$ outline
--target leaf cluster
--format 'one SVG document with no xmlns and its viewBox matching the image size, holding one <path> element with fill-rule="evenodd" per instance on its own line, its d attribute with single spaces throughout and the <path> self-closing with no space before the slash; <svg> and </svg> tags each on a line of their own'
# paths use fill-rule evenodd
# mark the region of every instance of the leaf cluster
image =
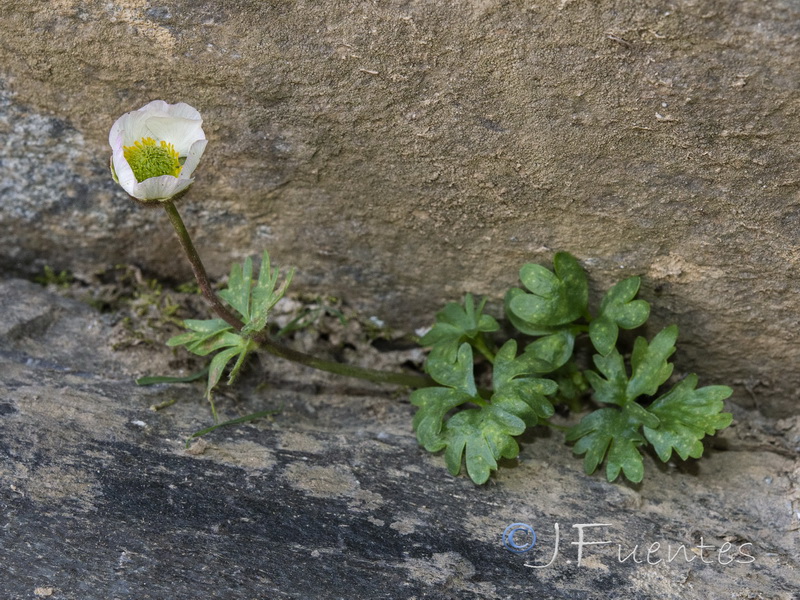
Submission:
<svg viewBox="0 0 800 600">
<path fill-rule="evenodd" d="M 536 376 L 529 364 L 517 357 L 517 342 L 509 339 L 497 353 L 494 364 L 494 391 L 489 399 L 484 399 L 474 380 L 472 347 L 466 342 L 459 347 L 455 362 L 449 363 L 442 359 L 429 364 L 429 374 L 440 386 L 419 389 L 412 393 L 411 402 L 418 407 L 413 423 L 419 442 L 429 451 L 433 452 L 445 449 L 445 461 L 451 473 L 456 476 L 461 470 L 463 456 L 466 461 L 467 471 L 475 483 L 484 483 L 498 466 L 497 461 L 501 458 L 515 458 L 520 451 L 515 437 L 553 414 L 555 408 L 547 397 L 557 390 L 556 382 Z M 448 418 L 448 413 L 458 407 L 463 408 Z"/>
<path fill-rule="evenodd" d="M 640 285 L 639 277 L 626 278 L 607 291 L 593 316 L 589 308 L 589 285 L 582 267 L 571 254 L 556 253 L 552 270 L 536 264 L 524 264 L 519 273 L 522 287 L 509 289 L 504 298 L 505 317 L 516 333 L 495 352 L 495 333 L 501 329 L 497 319 L 483 313 L 486 301 L 477 304 L 469 293 L 462 304 L 450 303 L 436 315 L 436 322 L 419 343 L 432 347 L 426 362 L 426 370 L 438 385 L 413 391 L 411 402 L 418 408 L 413 421 L 419 443 L 432 452 L 443 450 L 449 471 L 456 476 L 464 466 L 474 483 L 484 483 L 502 458 L 513 459 L 520 453 L 516 438 L 528 428 L 547 422 L 559 401 L 573 402 L 590 388 L 597 408 L 568 430 L 565 438 L 574 444 L 574 453 L 584 456 L 585 473 L 592 474 L 604 460 L 609 482 L 620 474 L 637 483 L 644 476 L 640 447 L 650 443 L 661 460 L 668 461 L 674 451 L 683 459 L 702 456 L 702 439 L 731 424 L 731 414 L 721 412 L 731 389 L 723 386 L 697 387 L 697 376 L 689 375 L 661 396 L 656 395 L 674 371 L 668 360 L 675 350 L 677 327 L 667 327 L 648 343 L 645 338 L 637 337 L 628 365 L 618 346 L 620 329 L 635 329 L 645 324 L 651 311 L 648 302 L 636 298 Z M 475 350 L 492 364 L 492 390 L 481 390 L 475 385 Z M 594 369 L 581 369 L 574 359 L 576 340 L 587 338 L 594 351 Z M 519 353 L 517 339 L 525 345 Z"/>
<path fill-rule="evenodd" d="M 234 365 L 229 369 L 227 383 L 233 384 L 250 353 L 257 348 L 259 344 L 252 338 L 266 328 L 270 310 L 284 295 L 295 271 L 290 271 L 282 284 L 278 286 L 279 275 L 277 269 L 271 268 L 269 254 L 264 251 L 258 276 L 254 279 L 252 258 L 248 257 L 242 264 L 233 264 L 226 288 L 219 291 L 219 296 L 238 314 L 244 325 L 241 331 L 237 331 L 223 319 L 187 320 L 183 322 L 188 331 L 173 337 L 166 343 L 170 346 L 183 346 L 192 353 L 201 356 L 213 355 L 209 367 L 206 394 L 214 412 L 212 393 L 232 361 Z"/>
</svg>

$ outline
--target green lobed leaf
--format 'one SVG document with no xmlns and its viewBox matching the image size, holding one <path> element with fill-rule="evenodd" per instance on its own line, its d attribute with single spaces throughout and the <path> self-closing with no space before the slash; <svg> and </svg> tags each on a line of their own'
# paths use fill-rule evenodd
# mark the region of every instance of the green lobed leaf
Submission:
<svg viewBox="0 0 800 600">
<path fill-rule="evenodd" d="M 574 257 L 568 253 L 560 252 L 554 256 L 554 272 L 533 263 L 524 264 L 520 271 L 520 278 L 523 284 L 531 293 L 523 293 L 513 292 L 511 296 L 507 296 L 507 307 L 512 323 L 522 321 L 525 329 L 534 330 L 567 324 L 581 317 L 586 313 L 588 302 L 588 283 L 582 268 Z"/>
<path fill-rule="evenodd" d="M 517 457 L 519 447 L 513 437 L 524 432 L 526 427 L 536 425 L 539 419 L 551 417 L 555 409 L 545 396 L 555 393 L 559 387 L 551 380 L 525 376 L 531 373 L 528 365 L 516 357 L 517 341 L 509 340 L 495 355 L 493 378 L 495 392 L 489 402 L 480 397 L 474 383 L 471 345 L 462 343 L 455 363 L 449 363 L 443 358 L 433 364 L 430 371 L 433 378 L 447 387 L 434 387 L 415 390 L 411 396 L 411 403 L 418 407 L 413 422 L 419 443 L 431 452 L 445 449 L 445 461 L 451 473 L 456 475 L 461 471 L 462 461 L 466 460 L 467 473 L 475 483 L 484 483 L 496 468 L 498 459 Z M 449 413 L 469 401 L 479 407 L 461 410 L 448 417 Z"/>
<path fill-rule="evenodd" d="M 250 293 L 250 314 L 242 330 L 243 335 L 257 333 L 263 330 L 267 324 L 269 312 L 284 295 L 294 276 L 294 269 L 290 270 L 280 288 L 275 289 L 279 276 L 277 269 L 271 269 L 268 251 L 263 252 L 258 280 Z"/>
<path fill-rule="evenodd" d="M 531 370 L 524 357 L 516 358 L 516 341 L 510 339 L 498 352 L 495 359 L 493 374 L 493 382 L 495 391 L 491 399 L 492 405 L 518 417 L 524 421 L 527 426 L 535 426 L 542 419 L 546 419 L 554 414 L 554 408 L 547 396 L 555 393 L 558 389 L 557 383 L 549 379 L 520 376 L 532 374 Z"/>
<path fill-rule="evenodd" d="M 502 388 L 494 393 L 491 400 L 492 405 L 517 416 L 525 422 L 526 426 L 532 427 L 538 424 L 541 420 L 545 420 L 553 416 L 555 410 L 551 401 L 546 397 L 558 391 L 558 384 L 550 379 L 527 378 L 521 378 L 512 381 Z"/>
<path fill-rule="evenodd" d="M 520 360 L 526 364 L 530 372 L 543 374 L 552 373 L 564 365 L 572 358 L 574 347 L 575 335 L 570 329 L 564 329 L 542 337 L 527 345 Z"/>
<path fill-rule="evenodd" d="M 659 418 L 660 424 L 656 428 L 644 427 L 644 435 L 653 446 L 662 462 L 668 461 L 674 449 L 682 459 L 701 457 L 704 448 L 701 441 L 705 435 L 712 435 L 717 431 L 730 425 L 732 421 L 732 413 L 721 412 L 724 407 L 723 400 L 731 395 L 732 391 L 728 386 L 708 386 L 696 389 L 698 378 L 692 373 L 649 406 L 648 410 Z"/>
<path fill-rule="evenodd" d="M 516 355 L 517 351 L 517 342 L 512 339 L 506 342 L 496 353 L 495 360 L 493 367 L 493 384 L 496 390 L 505 387 L 511 380 L 520 375 L 531 372 L 525 364 L 517 359 Z"/>
<path fill-rule="evenodd" d="M 605 295 L 601 303 L 599 315 L 591 322 L 589 332 L 591 341 L 598 352 L 603 355 L 609 354 L 613 349 L 617 340 L 620 327 L 624 329 L 632 329 L 640 326 L 645 323 L 649 315 L 650 308 L 648 303 L 642 300 L 634 300 L 640 285 L 640 277 L 631 277 L 616 284 Z"/>
<path fill-rule="evenodd" d="M 526 295 L 526 292 L 518 288 L 510 288 L 504 298 L 504 308 L 506 316 L 509 321 L 517 330 L 526 335 L 535 336 L 546 335 L 553 332 L 555 328 L 542 325 L 529 323 L 515 314 L 511 308 L 511 305 L 515 298 Z"/>
<path fill-rule="evenodd" d="M 677 326 L 672 325 L 658 333 L 649 344 L 644 338 L 640 337 L 636 339 L 631 357 L 632 375 L 627 385 L 626 394 L 627 399 L 631 401 L 642 395 L 655 395 L 659 387 L 672 375 L 673 365 L 666 360 L 674 353 L 678 332 Z"/>
<path fill-rule="evenodd" d="M 426 368 L 431 377 L 439 384 L 456 389 L 470 396 L 478 396 L 473 373 L 473 356 L 471 346 L 465 342 L 459 348 L 454 361 L 450 361 L 447 357 L 437 353 L 431 352 L 426 363 Z"/>
<path fill-rule="evenodd" d="M 447 413 L 456 407 L 471 400 L 471 396 L 455 389 L 442 387 L 430 387 L 415 390 L 411 395 L 410 400 L 412 404 L 418 407 L 412 422 L 419 443 L 429 451 L 434 452 L 441 450 L 448 444 L 441 434 L 442 429 Z"/>
<path fill-rule="evenodd" d="M 643 474 L 643 462 L 638 447 L 645 441 L 640 432 L 643 417 L 653 424 L 652 415 L 648 417 L 642 414 L 645 410 L 633 402 L 632 405 L 621 409 L 610 407 L 599 409 L 587 415 L 576 425 L 569 429 L 566 435 L 567 441 L 576 441 L 573 452 L 578 455 L 584 455 L 584 469 L 587 474 L 592 474 L 602 462 L 606 459 L 606 476 L 608 481 L 614 481 L 622 472 L 626 478 L 635 483 L 641 481 Z"/>
<path fill-rule="evenodd" d="M 472 294 L 465 294 L 463 306 L 455 302 L 448 303 L 436 316 L 436 321 L 430 331 L 420 339 L 420 346 L 433 346 L 433 350 L 438 356 L 446 360 L 455 361 L 457 352 L 462 343 L 466 341 L 474 340 L 483 332 L 492 332 L 499 329 L 499 325 L 493 317 L 481 313 L 487 300 L 483 299 L 476 308 Z"/>
<path fill-rule="evenodd" d="M 600 376 L 597 372 L 590 370 L 583 372 L 586 380 L 594 391 L 594 396 L 597 401 L 602 403 L 623 406 L 627 403 L 626 391 L 628 379 L 623 357 L 615 348 L 608 356 L 594 355 L 593 360 L 597 369 L 604 377 Z"/>
<path fill-rule="evenodd" d="M 501 458 L 515 458 L 519 452 L 519 447 L 514 437 L 523 433 L 527 427 L 536 425 L 540 418 L 547 418 L 554 413 L 553 406 L 545 396 L 557 392 L 557 383 L 546 379 L 523 377 L 530 372 L 528 366 L 516 358 L 517 342 L 509 339 L 496 354 L 493 375 L 495 390 L 490 403 L 483 403 L 477 408 L 460 411 L 447 420 L 442 431 L 442 442 L 446 445 L 445 460 L 450 472 L 455 476 L 460 472 L 463 458 L 469 476 L 477 484 L 485 483 L 492 471 L 497 469 L 497 461 Z"/>
<path fill-rule="evenodd" d="M 224 332 L 232 329 L 232 327 L 222 319 L 198 320 L 192 320 L 190 319 L 183 322 L 184 326 L 191 331 L 174 336 L 167 341 L 167 345 L 171 347 L 182 345 L 189 347 L 197 347 L 201 345 L 205 342 Z"/>
<path fill-rule="evenodd" d="M 515 458 L 519 452 L 519 447 L 514 437 L 524 432 L 526 426 L 523 420 L 497 406 L 489 405 L 474 409 L 462 410 L 451 417 L 446 423 L 444 429 L 444 436 L 447 447 L 445 451 L 445 461 L 451 474 L 458 475 L 462 466 L 462 455 L 465 459 L 467 472 L 475 484 L 482 484 L 487 481 L 492 470 L 497 470 L 497 460 L 501 458 Z"/>
<path fill-rule="evenodd" d="M 226 289 L 220 290 L 219 295 L 241 315 L 242 319 L 246 324 L 250 319 L 250 303 L 252 284 L 252 259 L 248 256 L 242 265 L 236 264 L 232 266 L 231 271 Z"/>
<path fill-rule="evenodd" d="M 459 349 L 455 362 L 451 362 L 440 356 L 429 355 L 429 372 L 434 380 L 445 387 L 430 387 L 415 390 L 411 395 L 411 403 L 418 407 L 413 420 L 413 424 L 419 443 L 429 451 L 435 452 L 445 447 L 446 443 L 441 433 L 446 416 L 452 409 L 471 400 L 480 400 L 474 380 L 472 353 L 472 347 L 467 343 L 463 343 Z"/>
</svg>

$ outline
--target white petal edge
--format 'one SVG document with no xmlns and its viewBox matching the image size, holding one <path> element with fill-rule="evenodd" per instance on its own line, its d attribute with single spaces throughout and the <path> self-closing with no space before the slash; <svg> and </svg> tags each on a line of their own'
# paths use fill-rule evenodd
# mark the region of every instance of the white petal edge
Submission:
<svg viewBox="0 0 800 600">
<path fill-rule="evenodd" d="M 120 127 L 123 138 L 123 146 L 132 146 L 134 142 L 151 135 L 146 123 L 153 114 L 144 113 L 139 111 L 135 111 L 122 116 Z"/>
<path fill-rule="evenodd" d="M 161 100 L 153 100 L 141 108 L 133 112 L 137 112 L 160 113 L 169 114 L 169 110 L 171 105 L 165 101 Z"/>
<path fill-rule="evenodd" d="M 181 171 L 181 177 L 191 177 L 195 170 L 204 151 L 208 141 L 205 139 L 195 141 L 190 148 L 185 162 Z"/>
<path fill-rule="evenodd" d="M 130 195 L 134 195 L 133 191 L 137 183 L 136 177 L 128 163 L 124 157 L 124 152 L 122 142 L 122 135 L 121 132 L 113 145 L 112 161 L 118 182 L 123 189 Z"/>
<path fill-rule="evenodd" d="M 178 117 L 164 116 L 149 116 L 146 121 L 146 128 L 158 142 L 162 140 L 172 144 L 180 156 L 187 156 L 189 149 L 194 142 L 205 138 L 201 120 L 191 120 Z"/>
<path fill-rule="evenodd" d="M 193 183 L 193 179 L 189 178 L 179 178 L 167 175 L 147 179 L 135 186 L 134 193 L 129 194 L 143 201 L 153 201 L 168 200 L 186 189 Z"/>
<path fill-rule="evenodd" d="M 197 120 L 202 121 L 202 118 L 199 112 L 191 106 L 185 103 L 180 102 L 173 105 L 168 105 L 167 112 L 170 116 L 193 120 Z"/>
</svg>

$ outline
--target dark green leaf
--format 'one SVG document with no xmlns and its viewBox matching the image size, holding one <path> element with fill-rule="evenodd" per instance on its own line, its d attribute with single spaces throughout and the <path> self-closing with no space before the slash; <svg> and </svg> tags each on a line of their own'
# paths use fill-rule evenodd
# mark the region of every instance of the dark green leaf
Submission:
<svg viewBox="0 0 800 600">
<path fill-rule="evenodd" d="M 516 341 L 510 340 L 496 353 L 493 378 L 495 391 L 490 403 L 480 397 L 475 386 L 472 371 L 472 350 L 468 343 L 461 344 L 455 364 L 442 359 L 432 365 L 431 373 L 436 381 L 449 387 L 423 388 L 412 393 L 411 401 L 418 409 L 413 421 L 419 442 L 429 451 L 436 451 L 446 448 L 445 460 L 450 472 L 456 475 L 461 471 L 462 460 L 466 457 L 467 472 L 475 483 L 485 482 L 501 457 L 514 458 L 519 450 L 514 436 L 521 434 L 527 426 L 535 425 L 539 418 L 547 418 L 553 414 L 553 406 L 545 396 L 557 391 L 557 383 L 546 379 L 525 377 L 529 372 L 527 365 L 516 358 Z M 477 408 L 460 410 L 448 418 L 449 412 L 468 402 L 478 404 Z"/>
<path fill-rule="evenodd" d="M 546 335 L 553 332 L 554 328 L 536 324 L 529 323 L 514 313 L 511 309 L 511 305 L 514 299 L 520 296 L 525 296 L 526 292 L 518 288 L 510 288 L 506 294 L 504 300 L 504 307 L 506 316 L 509 321 L 517 330 L 526 335 L 535 336 Z"/>
<path fill-rule="evenodd" d="M 566 436 L 567 441 L 575 441 L 574 454 L 584 455 L 584 469 L 587 474 L 593 473 L 603 460 L 607 461 L 606 470 L 607 481 L 614 481 L 621 472 L 632 482 L 640 482 L 643 476 L 643 463 L 638 447 L 645 441 L 640 432 L 642 422 L 641 407 L 636 406 L 639 410 L 629 408 L 621 409 L 610 407 L 597 410 L 584 417 L 577 425 L 569 429 Z"/>
<path fill-rule="evenodd" d="M 451 388 L 437 387 L 417 389 L 411 395 L 411 403 L 419 408 L 413 417 L 413 426 L 416 432 L 419 443 L 429 451 L 434 452 L 440 450 L 446 446 L 447 442 L 441 435 L 444 420 L 448 412 L 454 408 L 473 399 L 470 395 Z"/>
<path fill-rule="evenodd" d="M 661 460 L 665 462 L 670 458 L 673 448 L 684 461 L 689 457 L 698 458 L 703 454 L 703 445 L 701 441 L 705 435 L 713 435 L 716 431 L 727 427 L 732 421 L 732 414 L 721 412 L 724 406 L 723 400 L 731 395 L 732 390 L 725 386 L 707 386 L 696 390 L 697 376 L 692 374 L 680 382 L 667 393 L 652 403 L 647 409 L 659 418 L 661 424 L 655 428 L 644 427 L 644 435 L 654 447 Z"/>
<path fill-rule="evenodd" d="M 607 404 L 615 404 L 622 407 L 627 403 L 626 392 L 628 379 L 623 357 L 615 348 L 608 356 L 594 355 L 593 360 L 601 376 L 596 371 L 588 370 L 583 374 L 594 391 L 595 399 L 599 402 Z"/>
<path fill-rule="evenodd" d="M 242 320 L 246 323 L 250 320 L 250 303 L 252 283 L 252 259 L 248 256 L 242 265 L 234 264 L 232 267 L 228 282 L 227 288 L 219 292 L 219 295 L 242 316 Z"/>
<path fill-rule="evenodd" d="M 633 300 L 637 293 L 640 285 L 640 280 L 637 276 L 623 280 L 612 287 L 603 298 L 600 309 L 600 314 L 590 324 L 590 338 L 596 350 L 601 354 L 605 355 L 611 352 L 615 345 L 618 337 L 619 328 L 632 329 L 641 326 L 647 319 L 649 315 L 649 304 L 642 300 Z"/>
<path fill-rule="evenodd" d="M 526 364 L 530 373 L 537 373 L 544 374 L 551 373 L 567 363 L 572 358 L 574 346 L 575 336 L 570 330 L 565 329 L 542 337 L 527 345 L 520 361 Z"/>
<path fill-rule="evenodd" d="M 413 420 L 413 424 L 419 443 L 429 451 L 439 451 L 448 444 L 442 436 L 442 429 L 448 413 L 457 406 L 469 401 L 480 401 L 474 379 L 473 371 L 472 350 L 468 343 L 463 343 L 460 348 L 455 362 L 450 362 L 441 357 L 429 356 L 429 371 L 433 379 L 446 387 L 431 387 L 415 390 L 411 395 L 411 403 L 418 407 Z"/>
<path fill-rule="evenodd" d="M 633 400 L 642 395 L 655 395 L 658 389 L 670 376 L 674 366 L 666 361 L 674 353 L 678 330 L 677 326 L 673 325 L 666 328 L 654 337 L 649 345 L 645 339 L 640 337 L 636 339 L 631 359 L 632 375 L 627 387 L 626 394 L 628 400 Z"/>
<path fill-rule="evenodd" d="M 588 284 L 583 271 L 576 259 L 570 254 L 561 252 L 554 256 L 554 273 L 541 266 L 530 263 L 523 266 L 520 271 L 520 278 L 523 284 L 531 293 L 527 294 L 514 293 L 508 303 L 509 312 L 524 322 L 524 327 L 533 330 L 567 324 L 583 316 L 586 312 L 588 300 Z"/>
<path fill-rule="evenodd" d="M 515 340 L 508 340 L 496 355 L 493 374 L 494 393 L 491 400 L 492 405 L 520 418 L 524 421 L 527 426 L 535 426 L 539 419 L 546 419 L 553 415 L 554 411 L 553 405 L 545 396 L 553 394 L 557 391 L 558 386 L 555 382 L 547 379 L 520 377 L 532 373 L 524 357 L 516 358 L 516 344 Z"/>
<path fill-rule="evenodd" d="M 531 372 L 522 362 L 517 360 L 516 354 L 517 350 L 517 342 L 511 339 L 504 344 L 497 353 L 495 357 L 495 362 L 493 366 L 493 384 L 496 390 L 504 387 L 514 378 L 520 375 Z"/>
<path fill-rule="evenodd" d="M 207 367 L 202 370 L 184 377 L 162 376 L 149 376 L 138 378 L 135 382 L 137 385 L 144 386 L 165 383 L 187 383 L 195 381 L 205 377 L 209 370 Z"/>
<path fill-rule="evenodd" d="M 488 479 L 491 471 L 497 469 L 497 458 L 515 458 L 519 452 L 519 447 L 513 436 L 521 434 L 525 429 L 524 420 L 498 407 L 490 405 L 474 409 L 462 410 L 449 419 L 445 425 L 444 436 L 447 447 L 445 454 L 445 461 L 451 474 L 456 475 L 461 471 L 462 456 L 465 456 L 467 472 L 471 479 L 477 484 L 485 483 Z"/>
<path fill-rule="evenodd" d="M 458 303 L 448 303 L 443 310 L 437 313 L 435 323 L 429 332 L 420 339 L 420 344 L 424 346 L 433 346 L 433 352 L 445 360 L 455 361 L 458 350 L 461 344 L 466 341 L 473 341 L 483 332 L 492 332 L 499 329 L 499 325 L 493 317 L 481 313 L 486 303 L 485 298 L 476 308 L 472 294 L 466 294 L 463 306 Z"/>
<path fill-rule="evenodd" d="M 477 391 L 474 380 L 473 369 L 473 358 L 471 346 L 465 342 L 460 347 L 456 355 L 455 362 L 451 362 L 445 357 L 432 352 L 427 361 L 426 366 L 428 372 L 437 383 L 456 389 L 470 396 L 477 396 Z"/>
<path fill-rule="evenodd" d="M 521 378 L 513 380 L 493 394 L 491 402 L 495 406 L 522 419 L 529 428 L 538 424 L 540 420 L 549 419 L 555 412 L 551 401 L 546 396 L 554 394 L 558 389 L 557 383 L 549 379 Z"/>
</svg>

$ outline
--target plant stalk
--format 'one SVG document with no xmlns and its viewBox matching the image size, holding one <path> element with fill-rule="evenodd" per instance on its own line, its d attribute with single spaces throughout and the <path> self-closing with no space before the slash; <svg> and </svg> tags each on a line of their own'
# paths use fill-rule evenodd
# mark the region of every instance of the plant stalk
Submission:
<svg viewBox="0 0 800 600">
<path fill-rule="evenodd" d="M 214 291 L 209 280 L 204 266 L 185 225 L 173 202 L 168 201 L 164 203 L 164 208 L 175 230 L 181 245 L 191 265 L 194 275 L 203 294 L 210 303 L 218 316 L 224 320 L 238 331 L 244 327 L 244 323 L 225 306 Z"/>
<path fill-rule="evenodd" d="M 265 330 L 253 336 L 253 340 L 258 343 L 260 348 L 275 356 L 323 371 L 374 382 L 392 384 L 417 388 L 437 385 L 430 377 L 377 370 L 325 360 L 284 346 L 271 339 Z M 216 314 L 239 332 L 245 324 L 225 306 L 214 290 L 209 280 L 204 266 L 185 225 L 177 209 L 172 201 L 163 202 L 166 213 L 174 228 L 183 249 L 191 265 L 194 274 L 202 293 L 210 303 Z"/>
<path fill-rule="evenodd" d="M 320 370 L 344 376 L 357 378 L 368 381 L 392 384 L 416 388 L 433 386 L 437 385 L 430 377 L 416 375 L 376 370 L 322 359 L 290 348 L 277 343 L 269 338 L 267 333 L 263 332 L 254 337 L 260 348 L 276 356 Z"/>
</svg>

